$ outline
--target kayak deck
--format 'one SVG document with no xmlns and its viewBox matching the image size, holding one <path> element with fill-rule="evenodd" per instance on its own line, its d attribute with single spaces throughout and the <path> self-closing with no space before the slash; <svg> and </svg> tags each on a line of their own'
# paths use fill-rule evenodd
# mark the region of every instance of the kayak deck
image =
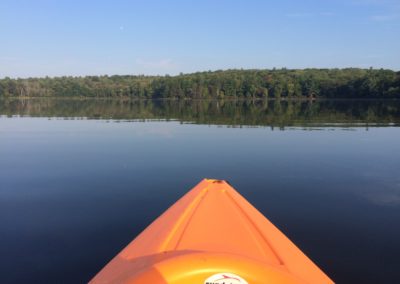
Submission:
<svg viewBox="0 0 400 284">
<path fill-rule="evenodd" d="M 205 179 L 196 186 L 173 205 L 149 226 L 92 279 L 91 283 L 212 283 L 254 283 L 334 283 L 281 232 L 243 197 L 225 181 Z M 223 275 L 209 280 L 212 275 Z"/>
</svg>

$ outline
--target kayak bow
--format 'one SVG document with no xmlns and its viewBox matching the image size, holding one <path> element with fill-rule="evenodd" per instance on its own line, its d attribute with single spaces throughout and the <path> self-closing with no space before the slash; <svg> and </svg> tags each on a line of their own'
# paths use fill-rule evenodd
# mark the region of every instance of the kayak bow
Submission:
<svg viewBox="0 0 400 284">
<path fill-rule="evenodd" d="M 225 181 L 208 179 L 204 179 L 159 217 L 112 260 L 91 280 L 91 284 L 108 283 L 163 284 L 167 283 L 180 284 L 248 284 L 283 283 L 334 283 L 315 264 L 266 218 Z"/>
</svg>

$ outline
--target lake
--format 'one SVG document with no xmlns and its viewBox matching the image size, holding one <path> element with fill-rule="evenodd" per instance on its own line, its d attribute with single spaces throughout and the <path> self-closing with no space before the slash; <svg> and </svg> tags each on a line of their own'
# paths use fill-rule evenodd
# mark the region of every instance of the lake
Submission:
<svg viewBox="0 0 400 284">
<path fill-rule="evenodd" d="M 88 281 L 112 258 L 152 221 L 203 178 L 226 179 L 259 210 L 279 228 L 337 283 L 396 283 L 400 277 L 400 101 L 394 101 L 208 101 L 149 101 L 69 99 L 42 99 L 0 100 L 0 272 L 2 283 L 83 283 Z"/>
</svg>

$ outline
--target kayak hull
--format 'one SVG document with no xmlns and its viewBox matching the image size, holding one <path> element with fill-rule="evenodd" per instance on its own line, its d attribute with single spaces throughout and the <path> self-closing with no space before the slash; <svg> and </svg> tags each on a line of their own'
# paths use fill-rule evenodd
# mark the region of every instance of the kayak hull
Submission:
<svg viewBox="0 0 400 284">
<path fill-rule="evenodd" d="M 204 179 L 158 218 L 123 250 L 92 279 L 91 283 L 164 283 L 185 284 L 189 283 L 214 284 L 223 283 L 227 284 L 248 283 L 256 284 L 267 283 L 334 283 L 315 264 L 266 218 L 225 181 Z"/>
</svg>

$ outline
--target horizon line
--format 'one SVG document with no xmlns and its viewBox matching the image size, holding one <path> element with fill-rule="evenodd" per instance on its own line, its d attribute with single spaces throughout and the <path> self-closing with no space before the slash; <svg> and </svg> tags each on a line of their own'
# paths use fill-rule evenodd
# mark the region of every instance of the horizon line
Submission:
<svg viewBox="0 0 400 284">
<path fill-rule="evenodd" d="M 13 80 L 38 79 L 47 79 L 65 78 L 63 77 L 72 78 L 99 77 L 156 77 L 177 77 L 187 75 L 197 74 L 202 73 L 211 73 L 233 71 L 279 71 L 286 70 L 291 71 L 314 70 L 351 70 L 349 69 L 358 70 L 381 70 L 392 71 L 396 73 L 400 72 L 400 69 L 395 70 L 395 69 L 379 67 L 367 67 L 328 67 L 324 68 L 318 67 L 294 68 L 279 67 L 267 68 L 232 68 L 224 69 L 206 70 L 191 72 L 180 72 L 176 74 L 172 75 L 167 73 L 163 74 L 158 74 L 154 75 L 141 73 L 133 74 L 104 74 L 68 75 L 58 75 L 52 76 L 48 75 L 44 76 L 34 76 L 20 77 L 6 76 L 0 77 L 0 80 L 10 79 Z"/>
</svg>

